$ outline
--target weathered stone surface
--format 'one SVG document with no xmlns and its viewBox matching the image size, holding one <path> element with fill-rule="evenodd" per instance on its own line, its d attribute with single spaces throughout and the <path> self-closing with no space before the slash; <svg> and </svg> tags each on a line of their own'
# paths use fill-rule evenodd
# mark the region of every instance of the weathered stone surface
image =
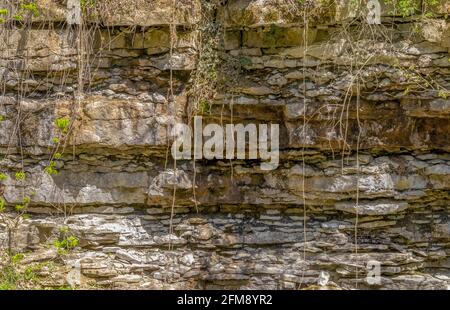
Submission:
<svg viewBox="0 0 450 310">
<path fill-rule="evenodd" d="M 171 22 L 176 25 L 188 25 L 198 22 L 200 15 L 200 1 L 196 0 L 188 0 L 190 1 L 179 0 L 174 3 L 172 0 L 98 0 L 91 2 L 86 2 L 83 8 L 82 19 L 91 22 L 102 22 L 110 26 L 143 26 L 166 25 Z M 28 16 L 35 22 L 66 22 L 69 11 L 67 5 L 67 1 L 51 0 L 36 0 L 37 9 L 38 13 Z M 4 6 L 10 9 L 10 16 L 21 12 L 17 6 Z"/>
<path fill-rule="evenodd" d="M 99 19 L 108 25 L 115 26 L 132 26 L 136 25 L 143 26 L 166 25 L 171 23 L 177 25 L 189 25 L 198 22 L 200 15 L 200 1 L 196 0 L 185 1 L 159 0 L 154 0 L 150 1 L 144 0 L 101 0 L 96 2 L 96 7 L 100 15 Z"/>
<path fill-rule="evenodd" d="M 395 202 L 375 200 L 366 202 L 365 201 L 353 202 L 340 202 L 336 204 L 336 209 L 341 211 L 353 213 L 357 213 L 361 215 L 380 215 L 393 214 L 398 213 L 408 208 L 408 204 L 404 202 Z"/>
<path fill-rule="evenodd" d="M 418 19 L 419 10 L 404 15 L 383 5 L 382 35 L 345 24 L 360 14 L 345 1 L 307 3 L 310 11 L 307 29 L 304 24 L 304 5 L 282 0 L 247 0 L 223 1 L 214 12 L 203 12 L 199 1 L 168 1 L 101 0 L 85 12 L 87 47 L 80 43 L 76 27 L 63 26 L 68 11 L 62 1 L 39 0 L 40 13 L 30 27 L 20 27 L 20 23 L 0 25 L 0 199 L 4 199 L 6 207 L 0 218 L 0 247 L 23 253 L 22 267 L 38 268 L 39 287 L 54 288 L 71 284 L 82 288 L 201 289 L 335 289 L 373 289 L 448 289 L 450 282 L 449 242 L 450 238 L 450 121 L 450 77 L 448 1 L 422 9 L 435 15 Z M 170 155 L 170 127 L 177 122 L 190 122 L 194 109 L 192 83 L 200 83 L 194 91 L 204 92 L 220 79 L 232 84 L 218 87 L 214 97 L 202 103 L 204 123 L 276 123 L 280 125 L 280 164 L 274 171 L 261 171 L 259 160 L 178 160 L 175 164 Z M 381 263 L 381 283 L 373 286 L 365 280 L 368 261 Z M 69 235 L 78 238 L 77 246 L 65 252 L 54 245 Z M 57 128 L 60 119 L 70 120 L 67 129 Z M 216 24 L 202 25 L 211 13 Z M 212 33 L 219 34 L 206 45 L 202 42 Z M 14 210 L 26 204 L 24 218 Z M 13 233 L 7 228 L 17 219 Z M 9 261 L 1 258 L 0 269 Z"/>
<path fill-rule="evenodd" d="M 57 56 L 61 58 L 65 56 L 72 56 L 76 54 L 75 46 L 70 44 L 70 31 L 24 29 L 22 30 L 3 30 L 7 33 L 1 35 L 1 43 L 0 50 L 1 64 L 7 64 L 7 59 L 10 62 L 16 62 L 22 58 L 29 57 L 39 57 L 41 62 L 47 60 L 46 64 L 41 66 L 42 69 L 37 71 L 52 71 L 51 65 L 58 60 Z M 32 61 L 32 59 L 28 59 L 28 61 Z"/>
</svg>

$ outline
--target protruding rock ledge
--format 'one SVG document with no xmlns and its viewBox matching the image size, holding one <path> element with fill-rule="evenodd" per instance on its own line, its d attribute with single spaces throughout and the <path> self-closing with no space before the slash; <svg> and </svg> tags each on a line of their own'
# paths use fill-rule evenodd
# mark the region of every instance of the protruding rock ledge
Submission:
<svg viewBox="0 0 450 310">
<path fill-rule="evenodd" d="M 357 213 L 361 215 L 385 215 L 398 213 L 407 209 L 408 207 L 408 203 L 400 201 L 399 202 L 395 202 L 387 200 L 376 200 L 374 201 L 361 201 L 357 203 L 355 201 L 343 202 L 339 202 L 335 204 L 336 209 L 342 211 L 355 214 Z"/>
</svg>

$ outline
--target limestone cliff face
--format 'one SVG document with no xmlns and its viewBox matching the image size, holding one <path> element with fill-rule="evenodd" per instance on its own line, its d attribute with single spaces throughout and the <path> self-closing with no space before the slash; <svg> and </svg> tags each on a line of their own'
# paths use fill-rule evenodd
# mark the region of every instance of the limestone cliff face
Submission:
<svg viewBox="0 0 450 310">
<path fill-rule="evenodd" d="M 449 1 L 439 1 L 438 5 L 423 8 L 421 15 L 403 16 L 383 5 L 383 25 L 368 25 L 357 15 L 365 10 L 351 7 L 350 1 L 323 2 L 271 0 L 190 1 L 174 0 L 104 0 L 84 9 L 83 25 L 67 26 L 67 1 L 38 0 L 39 14 L 25 13 L 22 21 L 7 21 L 0 25 L 0 172 L 5 175 L 0 182 L 0 195 L 6 204 L 0 220 L 0 240 L 2 249 L 24 254 L 19 267 L 35 266 L 36 277 L 28 284 L 43 288 L 63 286 L 154 289 L 181 288 L 295 289 L 309 287 L 379 289 L 447 289 L 450 284 L 450 121 L 450 44 Z M 280 165 L 275 171 L 262 171 L 259 160 L 188 160 L 172 162 L 168 130 L 176 121 L 190 123 L 194 114 L 203 114 L 205 122 L 232 123 L 280 123 Z M 381 263 L 381 283 L 366 281 L 368 261 Z M 68 235 L 76 237 L 77 245 L 58 252 L 54 240 L 65 241 Z M 3 0 L 10 16 L 20 9 Z M 210 87 L 207 100 L 199 92 Z M 5 255 L 2 266 L 9 264 Z"/>
</svg>

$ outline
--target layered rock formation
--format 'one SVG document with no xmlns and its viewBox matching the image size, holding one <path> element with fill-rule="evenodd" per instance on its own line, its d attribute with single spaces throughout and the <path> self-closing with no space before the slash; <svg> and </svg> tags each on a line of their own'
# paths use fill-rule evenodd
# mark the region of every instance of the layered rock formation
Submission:
<svg viewBox="0 0 450 310">
<path fill-rule="evenodd" d="M 450 24 L 445 17 L 450 11 L 448 0 L 424 8 L 419 15 L 401 16 L 392 7 L 383 6 L 383 25 L 368 25 L 359 16 L 365 11 L 351 6 L 351 1 L 314 2 L 234 0 L 210 3 L 203 1 L 97 1 L 84 8 L 83 25 L 66 25 L 68 10 L 65 1 L 39 0 L 39 15 L 23 11 L 23 21 L 7 21 L 1 25 L 0 70 L 2 94 L 0 98 L 0 171 L 6 176 L 1 180 L 0 193 L 6 203 L 0 226 L 2 247 L 23 255 L 17 268 L 34 267 L 33 285 L 40 287 L 60 286 L 155 289 L 184 288 L 293 289 L 303 288 L 422 289 L 446 289 L 450 286 L 449 226 L 450 154 Z M 280 123 L 280 166 L 274 171 L 261 171 L 259 160 L 188 160 L 173 162 L 170 153 L 170 126 L 177 122 L 190 123 L 193 114 L 203 114 L 206 123 Z M 368 262 L 380 262 L 381 280 L 375 283 L 366 280 Z M 210 99 L 197 96 L 199 77 L 205 85 L 215 85 Z M 60 245 L 69 235 L 77 238 L 74 247 Z M 8 7 L 11 17 L 20 8 Z"/>
</svg>

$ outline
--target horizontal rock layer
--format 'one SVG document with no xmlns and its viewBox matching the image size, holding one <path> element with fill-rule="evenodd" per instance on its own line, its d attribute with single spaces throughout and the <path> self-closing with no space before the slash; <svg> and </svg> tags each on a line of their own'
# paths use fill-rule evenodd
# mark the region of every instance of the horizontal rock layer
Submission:
<svg viewBox="0 0 450 310">
<path fill-rule="evenodd" d="M 450 159 L 450 25 L 444 17 L 450 8 L 448 1 L 424 9 L 432 18 L 403 17 L 384 5 L 382 23 L 369 31 L 366 24 L 352 21 L 353 11 L 346 6 L 307 7 L 282 0 L 250 1 L 227 1 L 215 8 L 211 22 L 205 23 L 210 11 L 198 1 L 162 1 L 125 1 L 113 12 L 108 0 L 86 9 L 83 30 L 65 24 L 68 10 L 62 1 L 39 0 L 40 14 L 24 25 L 8 22 L 0 26 L 0 148 L 1 196 L 8 207 L 0 225 L 1 246 L 25 254 L 21 263 L 25 266 L 39 266 L 37 286 L 56 287 L 71 284 L 70 274 L 79 269 L 81 277 L 74 283 L 81 287 L 163 289 L 174 288 L 296 289 L 306 287 L 382 289 L 446 289 L 450 286 L 449 226 Z M 259 160 L 196 160 L 173 161 L 170 156 L 170 125 L 191 120 L 196 77 L 206 70 L 214 79 L 228 82 L 216 90 L 214 97 L 202 102 L 204 123 L 280 124 L 280 163 L 275 171 L 261 171 Z M 53 243 L 68 232 L 77 237 L 78 245 L 66 253 L 58 252 Z M 381 262 L 381 281 L 373 285 L 365 280 L 369 261 Z M 10 235 L 5 217 L 15 218 L 14 206 L 26 204 L 26 217 L 18 218 Z M 205 47 L 205 37 L 215 34 L 218 44 Z M 67 128 L 56 126 L 61 119 L 69 120 Z M 204 59 L 220 63 L 216 66 L 206 64 Z"/>
</svg>

